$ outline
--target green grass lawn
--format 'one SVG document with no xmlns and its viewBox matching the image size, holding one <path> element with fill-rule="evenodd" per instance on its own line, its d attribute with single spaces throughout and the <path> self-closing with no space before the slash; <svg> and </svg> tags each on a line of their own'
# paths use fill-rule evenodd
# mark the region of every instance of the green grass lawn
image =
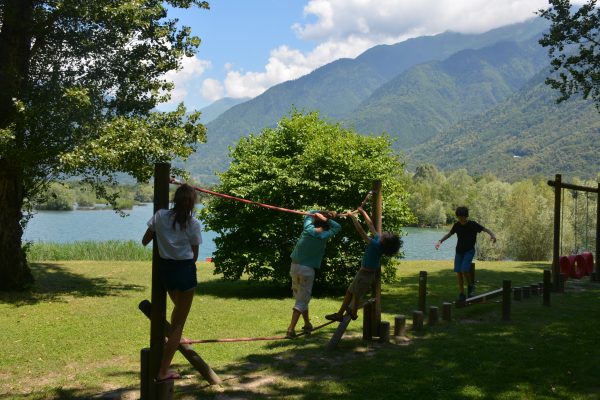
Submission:
<svg viewBox="0 0 600 400">
<path fill-rule="evenodd" d="M 568 281 L 566 294 L 553 294 L 550 307 L 541 306 L 541 296 L 513 303 L 511 323 L 501 323 L 501 304 L 493 303 L 453 310 L 454 320 L 414 333 L 410 329 L 412 311 L 417 307 L 418 271 L 428 270 L 428 305 L 440 305 L 457 297 L 456 282 L 448 261 L 402 261 L 399 270 L 400 282 L 382 286 L 382 319 L 393 323 L 394 315 L 405 314 L 408 320 L 408 338 L 387 343 L 363 342 L 361 338 L 361 320 L 351 323 L 336 352 L 324 351 L 335 326 L 328 326 L 309 336 L 292 340 L 222 343 L 196 345 L 195 349 L 223 380 L 222 386 L 208 386 L 182 356 L 176 355 L 175 365 L 184 375 L 184 379 L 176 382 L 176 398 L 183 399 L 400 399 L 600 399 L 600 347 L 597 342 L 600 328 L 600 285 L 587 281 Z M 139 398 L 139 350 L 149 344 L 149 322 L 137 308 L 139 301 L 150 298 L 150 262 L 55 261 L 32 265 L 38 283 L 32 293 L 0 293 L 0 399 L 40 399 Z M 200 339 L 283 335 L 288 324 L 293 303 L 289 290 L 258 283 L 220 281 L 213 276 L 211 264 L 199 263 L 199 286 L 184 333 L 187 338 Z M 477 262 L 478 293 L 500 287 L 503 279 L 512 279 L 514 286 L 541 281 L 544 264 L 517 262 Z M 337 310 L 342 296 L 329 297 L 317 294 L 311 303 L 312 324 L 323 323 L 324 315 Z"/>
</svg>

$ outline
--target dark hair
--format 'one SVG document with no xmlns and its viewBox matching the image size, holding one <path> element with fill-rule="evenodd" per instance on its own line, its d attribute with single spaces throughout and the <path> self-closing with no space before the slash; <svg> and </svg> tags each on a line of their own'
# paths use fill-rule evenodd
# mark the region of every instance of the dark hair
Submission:
<svg viewBox="0 0 600 400">
<path fill-rule="evenodd" d="M 174 205 L 171 211 L 175 216 L 173 223 L 173 229 L 176 229 L 176 222 L 180 225 L 181 229 L 186 229 L 188 220 L 192 217 L 196 201 L 196 190 L 191 186 L 183 183 L 175 192 L 173 200 Z"/>
<path fill-rule="evenodd" d="M 455 212 L 455 213 L 457 217 L 467 217 L 469 216 L 469 212 L 468 208 L 464 206 L 460 206 L 459 208 L 458 206 Z"/>
<path fill-rule="evenodd" d="M 389 232 L 383 232 L 380 241 L 381 245 L 382 253 L 387 256 L 391 256 L 397 253 L 400 249 L 402 245 L 402 241 L 399 236 L 393 233 Z"/>
<path fill-rule="evenodd" d="M 329 219 L 332 218 L 332 214 L 330 212 L 326 211 L 317 211 L 317 213 L 321 214 L 328 219 L 324 221 L 318 218 L 313 216 L 313 225 L 317 228 L 321 228 L 324 230 L 329 230 L 330 226 L 329 223 Z"/>
</svg>

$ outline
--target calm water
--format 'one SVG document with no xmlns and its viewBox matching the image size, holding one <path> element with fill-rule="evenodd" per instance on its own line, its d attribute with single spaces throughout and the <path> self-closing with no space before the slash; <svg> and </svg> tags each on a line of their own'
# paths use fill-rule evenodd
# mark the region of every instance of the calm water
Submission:
<svg viewBox="0 0 600 400">
<path fill-rule="evenodd" d="M 153 206 L 149 204 L 144 206 L 136 206 L 128 212 L 129 216 L 121 217 L 112 210 L 41 211 L 36 214 L 29 222 L 24 234 L 24 240 L 38 242 L 53 242 L 66 243 L 80 241 L 132 240 L 140 241 L 145 231 L 147 222 L 152 215 Z M 440 250 L 436 251 L 434 247 L 435 242 L 445 234 L 444 230 L 421 228 L 405 228 L 406 237 L 403 237 L 405 258 L 409 260 L 422 259 L 454 259 L 455 235 L 444 243 Z M 202 231 L 203 243 L 200 247 L 200 259 L 210 257 L 215 250 L 214 240 L 216 233 L 208 231 Z"/>
</svg>

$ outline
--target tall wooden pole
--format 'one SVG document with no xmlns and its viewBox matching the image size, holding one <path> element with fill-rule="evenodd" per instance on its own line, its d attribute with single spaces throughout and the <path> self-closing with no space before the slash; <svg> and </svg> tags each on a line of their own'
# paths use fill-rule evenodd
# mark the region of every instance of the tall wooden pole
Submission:
<svg viewBox="0 0 600 400">
<path fill-rule="evenodd" d="M 381 269 L 379 269 L 376 274 L 376 278 L 373 287 L 373 291 L 375 302 L 374 311 L 371 316 L 371 323 L 373 337 L 374 336 L 380 337 L 381 307 Z M 373 182 L 373 191 L 375 192 L 372 199 L 373 204 L 372 221 L 377 231 L 382 231 L 382 183 L 379 179 Z"/>
<path fill-rule="evenodd" d="M 560 269 L 559 265 L 560 239 L 560 232 L 561 228 L 560 224 L 561 218 L 561 175 L 556 173 L 555 178 L 554 187 L 555 191 L 554 214 L 554 226 L 553 247 L 552 270 L 552 284 L 554 292 L 558 292 L 559 288 L 559 277 Z"/>
<path fill-rule="evenodd" d="M 153 239 L 152 276 L 151 301 L 152 302 L 150 344 L 150 364 L 148 369 L 150 385 L 149 398 L 152 400 L 158 399 L 160 395 L 154 382 L 154 378 L 158 375 L 165 341 L 166 299 L 166 292 L 163 288 L 159 273 L 159 257 L 157 241 Z M 160 209 L 165 209 L 169 207 L 169 189 L 170 167 L 170 163 L 158 163 L 155 165 L 154 188 L 154 213 Z"/>
<path fill-rule="evenodd" d="M 595 254 L 595 268 L 596 276 L 600 277 L 600 180 L 597 184 L 596 201 L 596 233 Z"/>
</svg>

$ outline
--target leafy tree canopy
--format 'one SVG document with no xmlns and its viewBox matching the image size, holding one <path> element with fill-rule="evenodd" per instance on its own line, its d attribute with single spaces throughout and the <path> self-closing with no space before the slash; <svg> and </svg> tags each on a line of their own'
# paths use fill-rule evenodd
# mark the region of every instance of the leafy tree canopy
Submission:
<svg viewBox="0 0 600 400">
<path fill-rule="evenodd" d="M 558 102 L 566 100 L 576 93 L 582 94 L 584 98 L 591 97 L 600 108 L 600 10 L 596 6 L 597 0 L 589 0 L 578 9 L 572 7 L 570 0 L 549 0 L 550 8 L 539 11 L 539 15 L 551 22 L 549 32 L 543 35 L 539 42 L 543 46 L 548 48 L 553 70 L 556 74 L 547 78 L 546 83 L 561 93 Z"/>
<path fill-rule="evenodd" d="M 384 136 L 366 137 L 320 119 L 317 113 L 303 113 L 293 110 L 289 117 L 284 117 L 275 128 L 266 128 L 259 134 L 242 138 L 230 152 L 232 160 L 229 170 L 222 174 L 216 191 L 260 202 L 303 211 L 314 209 L 341 211 L 357 208 L 375 180 L 381 180 L 383 187 L 383 229 L 400 233 L 403 226 L 414 220 L 408 208 L 404 162 L 393 152 L 389 138 Z M 215 241 L 217 249 L 213 258 L 217 273 L 228 279 L 238 279 L 245 273 L 252 279 L 263 279 L 278 282 L 287 282 L 290 262 L 290 255 L 302 230 L 303 216 L 281 212 L 212 197 L 202 211 L 202 218 L 207 228 L 220 234 Z M 343 230 L 329 241 L 317 282 L 337 285 L 346 283 L 356 272 L 365 246 L 350 221 L 340 220 Z M 389 263 L 384 269 L 384 280 L 395 277 L 394 267 Z"/>
<path fill-rule="evenodd" d="M 186 27 L 178 27 L 176 19 L 167 19 L 167 6 L 208 8 L 208 3 L 196 0 L 44 0 L 5 0 L 0 3 L 0 137 L 0 222 L 4 229 L 0 237 L 0 288 L 21 288 L 31 281 L 24 254 L 20 248 L 22 212 L 49 181 L 76 175 L 94 185 L 99 195 L 110 198 L 105 185 L 115 181 L 115 173 L 127 173 L 142 181 L 150 179 L 154 163 L 189 156 L 197 142 L 205 140 L 205 129 L 199 122 L 198 112 L 187 115 L 183 104 L 172 112 L 162 113 L 153 111 L 158 103 L 169 99 L 172 83 L 165 79 L 165 73 L 180 68 L 182 58 L 194 54 L 201 41 Z"/>
</svg>

